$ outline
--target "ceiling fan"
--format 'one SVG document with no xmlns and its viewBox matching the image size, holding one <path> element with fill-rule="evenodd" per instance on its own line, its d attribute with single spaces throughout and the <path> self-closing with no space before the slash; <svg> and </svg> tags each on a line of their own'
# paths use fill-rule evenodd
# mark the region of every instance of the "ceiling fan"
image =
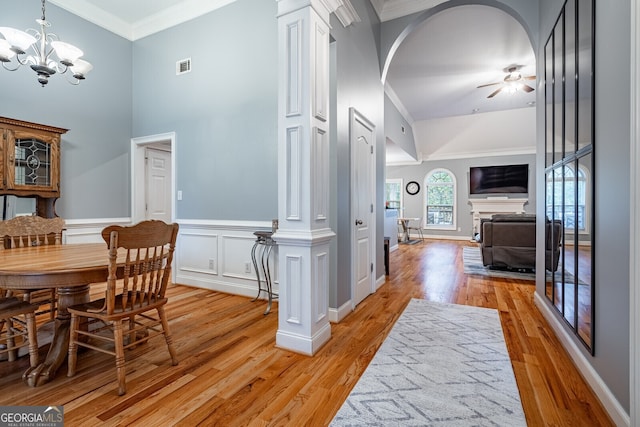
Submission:
<svg viewBox="0 0 640 427">
<path fill-rule="evenodd" d="M 524 83 L 525 80 L 536 80 L 536 75 L 528 76 L 523 76 L 518 70 L 523 67 L 519 65 L 512 65 L 505 68 L 504 70 L 507 74 L 501 82 L 496 82 L 478 86 L 477 88 L 481 88 L 496 85 L 503 85 L 486 97 L 491 98 L 500 93 L 503 89 L 507 89 L 510 93 L 514 93 L 519 90 L 523 90 L 526 92 L 530 92 L 534 91 L 534 88 Z"/>
</svg>

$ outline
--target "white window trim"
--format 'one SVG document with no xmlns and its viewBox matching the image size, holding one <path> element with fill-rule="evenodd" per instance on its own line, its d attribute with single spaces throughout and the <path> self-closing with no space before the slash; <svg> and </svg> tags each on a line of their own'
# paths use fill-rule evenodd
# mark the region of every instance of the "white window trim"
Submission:
<svg viewBox="0 0 640 427">
<path fill-rule="evenodd" d="M 443 168 L 438 168 L 429 172 L 425 177 L 423 182 L 424 186 L 422 228 L 426 230 L 457 230 L 457 179 L 454 173 L 447 169 Z M 453 219 L 453 223 L 449 225 L 431 225 L 427 224 L 427 203 L 429 183 L 428 182 L 429 179 L 434 173 L 444 172 L 452 177 L 453 195 L 453 211 L 452 215 Z"/>
</svg>

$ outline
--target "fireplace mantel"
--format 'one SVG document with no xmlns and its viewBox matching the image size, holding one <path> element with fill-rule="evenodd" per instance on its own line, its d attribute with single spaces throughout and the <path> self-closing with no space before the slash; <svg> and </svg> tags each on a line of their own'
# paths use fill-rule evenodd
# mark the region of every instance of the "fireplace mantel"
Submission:
<svg viewBox="0 0 640 427">
<path fill-rule="evenodd" d="M 471 207 L 473 230 L 472 238 L 480 231 L 480 221 L 484 218 L 491 218 L 492 214 L 508 213 L 521 214 L 526 212 L 524 207 L 528 202 L 527 198 L 490 197 L 489 197 L 485 198 L 479 199 L 470 199 L 469 203 Z"/>
</svg>

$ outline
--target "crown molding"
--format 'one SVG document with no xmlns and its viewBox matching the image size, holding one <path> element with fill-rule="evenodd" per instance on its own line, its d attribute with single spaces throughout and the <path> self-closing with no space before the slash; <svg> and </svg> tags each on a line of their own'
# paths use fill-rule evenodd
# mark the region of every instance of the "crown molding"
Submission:
<svg viewBox="0 0 640 427">
<path fill-rule="evenodd" d="M 118 35 L 129 40 L 133 40 L 133 29 L 131 24 L 84 0 L 49 0 L 49 2 L 69 12 Z"/>
<path fill-rule="evenodd" d="M 133 41 L 147 36 L 193 19 L 220 8 L 234 2 L 236 0 L 187 0 L 138 21 L 130 23 L 104 10 L 85 0 L 50 0 L 51 3 L 103 28 L 129 40 Z"/>
<path fill-rule="evenodd" d="M 166 29 L 191 20 L 228 5 L 237 0 L 189 0 L 165 9 L 143 20 L 136 22 L 133 27 L 133 41 Z"/>
<path fill-rule="evenodd" d="M 355 9 L 351 4 L 350 0 L 321 0 L 326 6 L 330 12 L 333 12 L 344 27 L 348 27 L 350 25 L 355 22 L 360 22 L 361 20 Z"/>
</svg>

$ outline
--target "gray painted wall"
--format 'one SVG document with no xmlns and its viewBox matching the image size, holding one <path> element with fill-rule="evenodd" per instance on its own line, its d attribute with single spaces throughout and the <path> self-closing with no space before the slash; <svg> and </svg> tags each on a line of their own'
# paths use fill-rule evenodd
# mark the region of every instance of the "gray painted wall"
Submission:
<svg viewBox="0 0 640 427">
<path fill-rule="evenodd" d="M 50 31 L 57 34 L 62 40 L 76 45 L 84 50 L 86 59 L 94 65 L 86 80 L 78 86 L 68 84 L 64 75 L 54 75 L 44 89 L 37 81 L 35 72 L 28 68 L 10 72 L 0 68 L 0 116 L 40 123 L 70 129 L 61 139 L 61 196 L 56 205 L 58 215 L 67 219 L 125 217 L 130 216 L 129 151 L 132 128 L 132 48 L 130 42 L 96 26 L 47 2 L 46 17 L 52 24 Z M 34 28 L 41 13 L 39 2 L 0 0 L 0 24 L 21 29 Z"/>
<path fill-rule="evenodd" d="M 585 357 L 625 410 L 629 411 L 629 309 L 628 305 L 629 285 L 629 206 L 628 195 L 630 190 L 629 139 L 629 100 L 628 87 L 630 68 L 630 0 L 612 1 L 596 0 L 596 75 L 595 195 L 595 233 L 594 237 L 595 269 L 595 354 L 592 358 L 584 348 Z M 517 12 L 531 37 L 539 58 L 543 57 L 542 49 L 563 4 L 564 0 L 541 0 L 537 2 L 522 0 L 480 0 L 476 1 L 455 0 L 445 3 L 441 7 L 464 4 L 486 4 Z M 383 67 L 388 53 L 401 35 L 432 11 L 396 19 L 383 24 L 381 35 L 381 67 Z M 537 134 L 539 154 L 535 157 L 537 189 L 544 189 L 544 110 L 544 101 L 541 91 L 538 95 Z M 544 199 L 540 196 L 536 202 L 538 215 L 544 215 Z M 537 286 L 537 292 L 544 296 L 544 286 L 541 281 Z M 415 170 L 406 174 L 420 179 L 421 175 Z M 392 168 L 387 177 L 394 177 L 397 172 Z M 576 339 L 577 346 L 582 349 L 582 344 Z M 539 63 L 539 75 L 544 70 Z M 559 317 L 557 323 L 565 325 Z"/>
<path fill-rule="evenodd" d="M 384 94 L 378 67 L 378 54 L 376 40 L 379 29 L 379 22 L 376 14 L 368 0 L 354 0 L 352 3 L 362 21 L 353 24 L 345 29 L 333 14 L 331 20 L 331 34 L 335 42 L 337 68 L 337 101 L 335 122 L 337 139 L 337 231 L 337 281 L 336 288 L 330 291 L 330 307 L 339 307 L 351 298 L 350 275 L 351 268 L 350 173 L 349 110 L 352 106 L 376 126 L 376 190 L 377 198 L 375 202 L 376 216 L 376 252 L 377 266 L 376 277 L 384 276 L 383 243 L 384 206 Z"/>
<path fill-rule="evenodd" d="M 390 140 L 396 145 L 417 160 L 418 156 L 412 127 L 402 115 L 389 97 L 385 95 L 384 119 L 385 125 L 385 137 Z"/>
<path fill-rule="evenodd" d="M 475 158 L 443 160 L 435 161 L 426 161 L 419 165 L 389 166 L 386 170 L 386 178 L 402 178 L 404 184 L 413 180 L 421 184 L 420 192 L 414 196 L 404 192 L 404 211 L 402 215 L 406 217 L 424 217 L 425 193 L 425 179 L 428 174 L 435 169 L 443 168 L 452 172 L 456 179 L 457 188 L 456 201 L 457 205 L 456 218 L 457 226 L 460 231 L 426 229 L 425 234 L 443 236 L 472 238 L 472 222 L 470 198 L 484 198 L 482 197 L 469 195 L 469 167 L 474 166 L 486 166 L 516 164 L 529 164 L 529 196 L 515 195 L 508 197 L 526 197 L 530 200 L 525 206 L 526 213 L 536 213 L 536 170 L 535 155 L 521 155 Z"/>
<path fill-rule="evenodd" d="M 628 413 L 629 409 L 629 285 L 630 242 L 629 238 L 630 144 L 629 88 L 630 74 L 630 0 L 611 1 L 596 0 L 596 60 L 595 67 L 596 89 L 596 115 L 594 148 L 595 158 L 595 230 L 593 250 L 596 258 L 594 283 L 595 299 L 595 355 L 591 358 L 584 349 L 586 358 Z M 540 5 L 540 46 L 543 47 L 564 2 L 560 0 L 541 0 Z M 538 150 L 544 153 L 544 123 L 538 122 Z M 538 101 L 538 115 L 543 117 L 542 102 Z M 538 284 L 537 291 L 544 296 L 543 284 Z M 540 49 L 538 57 L 543 57 Z M 579 348 L 583 347 L 576 339 Z"/>
<path fill-rule="evenodd" d="M 260 0 L 238 0 L 211 13 L 134 42 L 133 100 L 134 136 L 138 137 L 167 132 L 176 132 L 176 149 L 177 189 L 183 192 L 183 200 L 177 202 L 177 217 L 184 219 L 247 220 L 270 220 L 277 217 L 277 54 L 277 2 Z M 176 77 L 175 62 L 190 57 L 192 61 L 192 72 Z"/>
</svg>

